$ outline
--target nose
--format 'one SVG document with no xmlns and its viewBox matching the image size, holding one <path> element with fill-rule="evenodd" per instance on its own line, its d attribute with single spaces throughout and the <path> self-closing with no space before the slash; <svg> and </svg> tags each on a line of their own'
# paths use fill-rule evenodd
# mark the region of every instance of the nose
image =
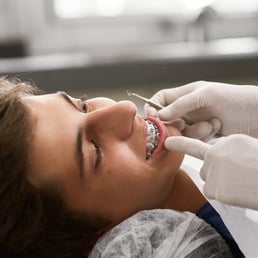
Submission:
<svg viewBox="0 0 258 258">
<path fill-rule="evenodd" d="M 103 134 L 109 137 L 115 137 L 116 139 L 123 140 L 127 139 L 131 135 L 133 128 L 133 124 L 135 116 L 137 112 L 137 108 L 133 102 L 127 101 L 120 101 L 94 110 L 88 114 L 87 121 L 87 126 L 91 133 L 96 134 Z"/>
</svg>

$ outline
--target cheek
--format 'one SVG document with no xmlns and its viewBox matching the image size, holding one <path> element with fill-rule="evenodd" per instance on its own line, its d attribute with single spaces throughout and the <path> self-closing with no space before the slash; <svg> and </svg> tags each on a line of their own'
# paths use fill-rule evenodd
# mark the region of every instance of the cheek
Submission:
<svg viewBox="0 0 258 258">
<path fill-rule="evenodd" d="M 117 210 L 116 206 L 125 211 L 129 210 L 159 207 L 159 204 L 163 202 L 170 190 L 171 185 L 177 173 L 183 157 L 182 154 L 174 152 L 169 152 L 158 162 L 153 166 L 140 157 L 126 144 L 113 144 L 112 149 L 106 152 L 102 165 L 96 175 L 88 180 L 86 189 L 88 193 L 85 197 L 85 201 L 89 204 L 85 206 L 91 206 L 93 210 L 98 210 L 105 211 L 109 214 L 111 214 L 113 210 Z"/>
<path fill-rule="evenodd" d="M 130 151 L 129 147 L 125 147 L 122 151 L 117 153 L 115 158 L 110 158 L 109 163 L 106 167 L 106 184 L 108 184 L 111 189 L 115 189 L 116 194 L 114 195 L 119 195 L 123 194 L 129 198 L 135 199 L 135 203 L 145 202 L 150 203 L 160 198 L 160 195 L 162 195 L 164 189 L 168 187 L 169 183 L 167 182 L 171 181 L 171 175 L 169 166 L 152 166 L 147 162 L 143 159 L 139 158 L 135 153 Z M 178 162 L 172 166 L 177 166 L 179 162 Z"/>
<path fill-rule="evenodd" d="M 140 190 L 145 184 L 149 184 L 147 182 L 151 180 L 154 170 L 152 172 L 150 167 L 142 160 L 137 156 L 137 153 L 132 152 L 128 145 L 122 144 L 116 148 L 111 152 L 106 156 L 101 177 L 105 179 L 106 183 L 111 189 L 115 189 L 118 193 L 119 191 L 124 193 L 128 192 L 132 194 L 135 189 Z"/>
<path fill-rule="evenodd" d="M 157 191 L 154 189 L 160 189 L 159 185 L 160 186 L 164 187 L 165 185 L 170 183 L 178 173 L 181 164 L 184 156 L 182 153 L 176 152 L 168 151 L 154 163 L 146 162 L 144 158 L 139 156 L 134 152 L 126 145 L 121 145 L 114 147 L 115 151 L 114 149 L 106 159 L 103 168 L 104 171 L 103 176 L 105 176 L 107 181 L 111 181 L 114 185 L 114 187 L 121 187 L 121 184 L 127 188 L 146 187 L 151 191 Z"/>
</svg>

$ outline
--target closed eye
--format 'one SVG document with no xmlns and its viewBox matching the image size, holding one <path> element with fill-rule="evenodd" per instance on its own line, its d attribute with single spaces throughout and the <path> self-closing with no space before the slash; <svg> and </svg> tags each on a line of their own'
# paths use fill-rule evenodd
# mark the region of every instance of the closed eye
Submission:
<svg viewBox="0 0 258 258">
<path fill-rule="evenodd" d="M 102 152 L 101 147 L 93 141 L 91 141 L 94 147 L 96 157 L 95 162 L 95 169 L 98 167 L 101 161 L 102 156 L 101 158 Z"/>
<path fill-rule="evenodd" d="M 81 107 L 83 112 L 86 113 L 88 112 L 88 104 L 86 100 L 81 100 Z"/>
</svg>

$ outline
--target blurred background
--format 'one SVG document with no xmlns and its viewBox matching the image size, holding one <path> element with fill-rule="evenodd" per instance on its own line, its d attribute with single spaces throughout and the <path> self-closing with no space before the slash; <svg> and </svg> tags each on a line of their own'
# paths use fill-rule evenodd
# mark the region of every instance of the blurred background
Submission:
<svg viewBox="0 0 258 258">
<path fill-rule="evenodd" d="M 243 84 L 258 84 L 258 0 L 124 0 L 0 0 L 0 75 L 8 75 L 35 82 L 41 88 L 48 92 L 63 90 L 75 96 L 85 93 L 90 97 L 99 96 L 107 96 L 118 100 L 127 98 L 126 90 L 135 91 L 148 97 L 161 88 L 172 87 L 198 80 L 209 80 Z"/>
</svg>

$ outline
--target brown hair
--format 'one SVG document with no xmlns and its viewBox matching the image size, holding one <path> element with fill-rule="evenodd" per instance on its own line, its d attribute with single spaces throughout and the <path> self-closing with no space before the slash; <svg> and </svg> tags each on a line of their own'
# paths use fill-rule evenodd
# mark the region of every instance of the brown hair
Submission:
<svg viewBox="0 0 258 258">
<path fill-rule="evenodd" d="M 100 235 L 100 231 L 107 223 L 98 219 L 93 216 L 88 216 L 84 214 L 74 214 L 66 209 L 62 200 L 61 196 L 53 186 L 44 186 L 39 189 L 31 183 L 28 176 L 32 173 L 29 160 L 30 135 L 32 134 L 27 108 L 22 102 L 21 97 L 27 94 L 32 95 L 41 93 L 35 86 L 15 80 L 6 79 L 2 77 L 0 80 L 0 257 L 8 258 L 9 257 L 24 257 L 28 258 L 33 257 L 56 257 L 54 258 L 82 257 L 89 252 L 97 239 Z"/>
</svg>

